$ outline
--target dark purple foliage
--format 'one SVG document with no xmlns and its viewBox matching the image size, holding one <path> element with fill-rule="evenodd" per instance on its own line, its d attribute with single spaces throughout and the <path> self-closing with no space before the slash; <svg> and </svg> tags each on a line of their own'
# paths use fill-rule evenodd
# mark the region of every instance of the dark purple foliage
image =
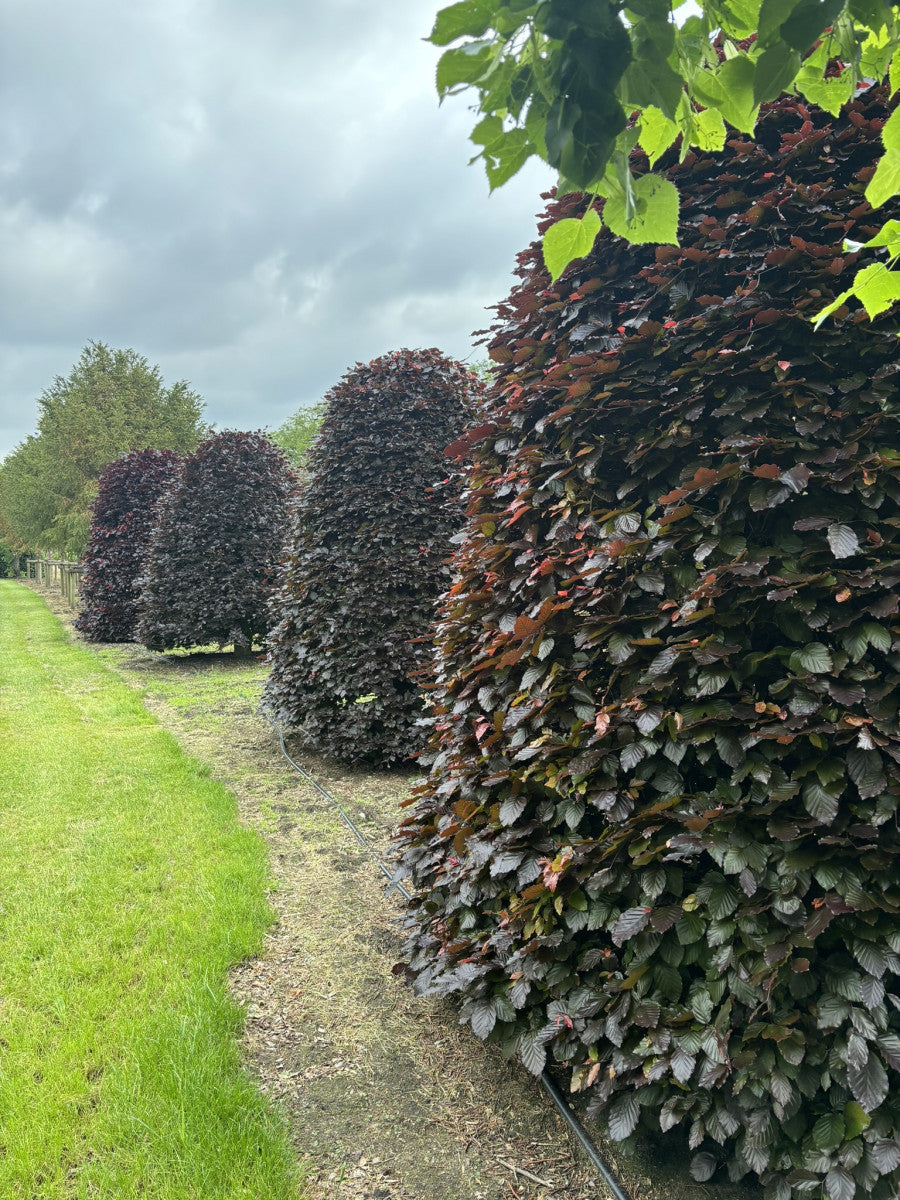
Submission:
<svg viewBox="0 0 900 1200">
<path fill-rule="evenodd" d="M 735 135 L 720 156 L 690 153 L 667 168 L 683 195 L 679 247 L 632 246 L 608 236 L 552 286 L 535 245 L 520 258 L 520 284 L 502 307 L 490 353 L 499 370 L 491 425 L 475 448 L 467 532 L 441 614 L 430 773 L 402 835 L 406 867 L 420 892 L 409 920 L 411 970 L 421 991 L 460 998 L 465 1019 L 538 1073 L 549 1059 L 563 1065 L 617 1140 L 639 1126 L 684 1127 L 702 1181 L 724 1160 L 733 1178 L 756 1174 L 773 1200 L 804 1194 L 891 1200 L 900 1187 L 900 609 L 900 361 L 895 313 L 870 323 L 862 311 L 845 308 L 814 334 L 810 318 L 847 285 L 861 256 L 843 241 L 865 242 L 894 210 L 873 214 L 864 199 L 888 110 L 885 89 L 871 89 L 837 120 L 790 97 L 764 107 L 755 142 Z M 570 197 L 551 205 L 546 220 L 579 214 L 586 200 Z"/>
<path fill-rule="evenodd" d="M 451 468 L 442 451 L 462 430 L 478 382 L 462 365 L 433 350 L 400 350 L 354 368 L 326 395 L 327 413 L 310 458 L 310 480 L 302 491 L 284 580 L 272 605 L 277 624 L 270 634 L 268 701 L 287 725 L 301 726 L 310 745 L 345 762 L 400 763 L 422 746 L 420 685 L 410 677 L 430 658 L 426 640 L 437 596 L 449 581 L 446 560 L 461 519 L 458 479 L 446 480 Z"/>
<path fill-rule="evenodd" d="M 226 431 L 209 437 L 185 462 L 183 472 L 160 504 L 159 521 L 151 543 L 143 586 L 138 638 L 148 648 L 158 650 L 218 643 L 245 650 L 266 635 L 267 603 L 287 531 L 289 503 L 296 481 L 283 452 L 261 433 Z"/>
<path fill-rule="evenodd" d="M 97 496 L 93 504 L 88 546 L 84 558 L 85 570 L 81 585 L 81 607 L 74 626 L 91 642 L 126 642 L 135 640 L 140 590 L 138 582 L 155 522 L 160 497 L 181 469 L 181 458 L 175 451 L 146 449 L 128 453 L 110 463 L 100 475 Z"/>
</svg>

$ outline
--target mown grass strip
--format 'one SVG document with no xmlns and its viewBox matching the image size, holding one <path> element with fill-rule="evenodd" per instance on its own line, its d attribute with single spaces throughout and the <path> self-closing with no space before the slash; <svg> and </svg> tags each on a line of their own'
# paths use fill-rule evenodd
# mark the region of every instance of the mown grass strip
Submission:
<svg viewBox="0 0 900 1200">
<path fill-rule="evenodd" d="M 148 715 L 138 696 L 90 654 L 70 643 L 39 597 L 20 585 L 0 580 L 0 1196 L 14 1200 L 131 1200 L 289 1199 L 300 1195 L 301 1183 L 285 1125 L 240 1068 L 236 1038 L 241 1016 L 224 989 L 227 967 L 258 949 L 271 914 L 265 898 L 266 866 L 262 840 L 237 823 L 234 799 Z"/>
</svg>

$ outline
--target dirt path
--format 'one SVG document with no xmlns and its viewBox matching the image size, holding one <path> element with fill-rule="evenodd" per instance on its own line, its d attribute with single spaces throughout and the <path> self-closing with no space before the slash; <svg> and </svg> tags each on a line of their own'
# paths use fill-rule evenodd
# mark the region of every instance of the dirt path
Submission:
<svg viewBox="0 0 900 1200">
<path fill-rule="evenodd" d="M 136 646 L 99 647 L 100 656 L 145 693 L 145 702 L 165 727 L 237 795 L 242 820 L 258 828 L 268 843 L 275 885 L 271 900 L 278 915 L 261 956 L 232 972 L 233 992 L 246 1008 L 245 1045 L 248 1065 L 263 1087 L 288 1113 L 299 1152 L 311 1160 L 312 1200 L 607 1200 L 608 1191 L 533 1078 L 459 1026 L 451 1004 L 418 999 L 391 970 L 400 956 L 396 899 L 385 897 L 384 880 L 331 806 L 284 762 L 274 733 L 255 708 L 265 666 L 229 655 L 156 656 Z M 340 802 L 378 848 L 386 851 L 400 801 L 409 793 L 410 775 L 351 771 L 296 750 L 302 765 Z M 758 1190 L 701 1186 L 684 1178 L 684 1162 L 657 1156 L 622 1160 L 616 1170 L 633 1200 L 755 1200 Z M 65 620 L 69 614 L 52 595 L 47 602 Z"/>
</svg>

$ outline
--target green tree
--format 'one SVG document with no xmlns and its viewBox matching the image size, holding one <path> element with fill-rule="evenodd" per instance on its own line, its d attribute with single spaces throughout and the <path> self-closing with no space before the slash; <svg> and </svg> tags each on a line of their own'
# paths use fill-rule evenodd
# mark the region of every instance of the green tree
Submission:
<svg viewBox="0 0 900 1200">
<path fill-rule="evenodd" d="M 38 437 L 30 435 L 7 456 L 0 469 L 0 530 L 5 540 L 25 548 L 33 549 L 47 542 L 46 536 L 54 519 L 55 510 L 51 493 L 47 490 L 46 481 L 50 474 L 50 465 L 44 453 L 45 447 Z"/>
<path fill-rule="evenodd" d="M 27 546 L 13 531 L 3 517 L 2 493 L 3 489 L 3 469 L 0 465 L 0 577 L 18 574 L 22 564 L 22 556 L 27 550 Z"/>
<path fill-rule="evenodd" d="M 308 454 L 316 438 L 325 415 L 326 407 L 323 401 L 310 407 L 299 409 L 295 414 L 270 434 L 270 439 L 286 453 L 295 469 L 302 473 L 305 471 Z"/>
<path fill-rule="evenodd" d="M 892 92 L 900 85 L 900 7 L 885 0 L 697 0 L 698 14 L 676 21 L 681 0 L 477 0 L 463 0 L 440 10 L 429 40 L 445 49 L 436 68 L 440 98 L 472 87 L 479 93 L 478 121 L 471 135 L 492 189 L 502 185 L 533 155 L 559 171 L 559 194 L 580 190 L 606 200 L 601 212 L 590 206 L 582 218 L 568 218 L 551 225 L 544 237 L 545 263 L 555 279 L 572 260 L 587 255 L 602 224 L 631 242 L 677 243 L 679 195 L 672 181 L 652 171 L 633 175 L 631 152 L 638 144 L 652 165 L 676 142 L 683 157 L 694 147 L 704 152 L 723 148 L 730 127 L 752 138 L 761 104 L 790 91 L 835 115 L 860 87 L 889 73 Z M 857 296 L 872 317 L 900 298 L 900 273 L 890 269 L 900 254 L 900 223 L 889 220 L 879 236 L 866 244 L 883 255 L 861 268 L 841 301 Z M 865 194 L 875 209 L 900 191 L 900 113 L 894 113 L 883 129 L 884 152 Z"/>
<path fill-rule="evenodd" d="M 122 454 L 135 449 L 170 449 L 183 453 L 192 453 L 207 431 L 201 420 L 203 403 L 184 381 L 166 387 L 160 371 L 132 349 L 113 349 L 100 342 L 89 342 L 68 377 L 58 376 L 38 399 L 38 430 L 11 453 L 3 463 L 0 515 L 12 531 L 28 545 L 51 547 L 75 556 L 82 553 L 89 529 L 91 504 L 102 468 Z"/>
</svg>

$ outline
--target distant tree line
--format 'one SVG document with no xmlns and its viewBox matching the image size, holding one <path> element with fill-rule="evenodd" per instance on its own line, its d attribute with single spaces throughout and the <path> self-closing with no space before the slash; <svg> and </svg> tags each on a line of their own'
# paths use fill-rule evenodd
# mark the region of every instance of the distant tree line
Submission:
<svg viewBox="0 0 900 1200">
<path fill-rule="evenodd" d="M 182 455 L 192 453 L 211 430 L 202 418 L 204 403 L 184 380 L 167 387 L 159 370 L 133 349 L 114 349 L 99 341 L 88 342 L 68 377 L 58 376 L 39 398 L 37 431 L 26 438 L 0 463 L 0 575 L 15 573 L 21 556 L 39 548 L 72 558 L 84 557 L 100 476 L 106 466 L 131 451 L 170 450 Z M 325 411 L 322 404 L 302 408 L 269 435 L 302 476 L 307 455 L 317 435 Z"/>
</svg>

